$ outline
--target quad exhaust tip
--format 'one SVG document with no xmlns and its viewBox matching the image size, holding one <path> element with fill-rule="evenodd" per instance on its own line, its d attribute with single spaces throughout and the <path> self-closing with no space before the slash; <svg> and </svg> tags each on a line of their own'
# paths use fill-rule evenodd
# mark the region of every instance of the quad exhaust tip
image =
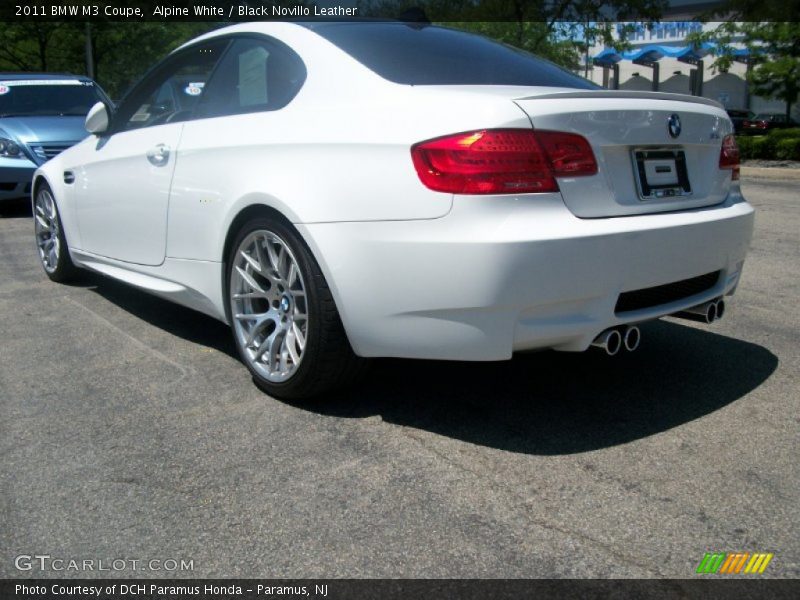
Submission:
<svg viewBox="0 0 800 600">
<path fill-rule="evenodd" d="M 591 345 L 605 351 L 608 356 L 615 356 L 623 349 L 633 353 L 639 346 L 641 341 L 641 331 L 635 324 L 621 328 L 611 328 L 603 332 L 597 336 Z"/>
<path fill-rule="evenodd" d="M 616 355 L 619 352 L 623 345 L 623 341 L 622 336 L 617 329 L 608 329 L 597 336 L 591 345 L 605 351 L 607 355 L 612 356 Z"/>
<path fill-rule="evenodd" d="M 719 319 L 724 315 L 726 308 L 725 300 L 720 298 L 684 310 L 673 315 L 677 317 L 709 324 Z"/>
<path fill-rule="evenodd" d="M 721 298 L 715 302 L 716 310 L 716 318 L 717 320 L 722 318 L 725 312 L 726 306 L 725 301 Z"/>
<path fill-rule="evenodd" d="M 625 349 L 630 352 L 637 350 L 641 341 L 641 331 L 637 326 L 633 325 L 627 327 L 623 336 L 623 341 Z"/>
</svg>

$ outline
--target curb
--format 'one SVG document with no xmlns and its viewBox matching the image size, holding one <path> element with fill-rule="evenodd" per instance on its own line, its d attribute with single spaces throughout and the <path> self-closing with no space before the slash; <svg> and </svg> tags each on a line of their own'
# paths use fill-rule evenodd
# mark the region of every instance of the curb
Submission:
<svg viewBox="0 0 800 600">
<path fill-rule="evenodd" d="M 742 177 L 763 178 L 785 180 L 795 181 L 800 179 L 800 169 L 792 168 L 758 167 L 748 167 L 742 166 L 740 172 Z"/>
</svg>

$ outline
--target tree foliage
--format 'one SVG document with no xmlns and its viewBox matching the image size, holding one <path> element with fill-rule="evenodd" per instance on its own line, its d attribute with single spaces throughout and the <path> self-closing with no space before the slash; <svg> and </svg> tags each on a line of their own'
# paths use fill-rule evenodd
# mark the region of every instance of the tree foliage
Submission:
<svg viewBox="0 0 800 600">
<path fill-rule="evenodd" d="M 752 64 L 747 73 L 752 92 L 760 96 L 777 99 L 786 103 L 786 114 L 788 118 L 800 92 L 800 0 L 787 0 L 783 2 L 747 0 L 729 0 L 726 4 L 703 16 L 705 20 L 726 19 L 718 27 L 693 38 L 695 42 L 710 41 L 716 44 L 714 66 L 721 70 L 728 70 L 736 58 L 735 51 L 741 44 L 749 50 L 749 59 Z"/>
<path fill-rule="evenodd" d="M 0 70 L 68 72 L 78 74 L 86 74 L 86 36 L 91 35 L 96 79 L 112 98 L 118 98 L 155 62 L 177 46 L 197 35 L 216 27 L 213 23 L 181 23 L 93 21 L 88 29 L 86 23 L 78 22 L 31 22 L 0 23 Z"/>
</svg>

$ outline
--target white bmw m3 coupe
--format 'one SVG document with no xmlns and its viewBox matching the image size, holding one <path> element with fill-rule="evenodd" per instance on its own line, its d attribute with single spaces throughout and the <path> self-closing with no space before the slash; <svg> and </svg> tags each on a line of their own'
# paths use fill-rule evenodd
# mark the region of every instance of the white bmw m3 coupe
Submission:
<svg viewBox="0 0 800 600">
<path fill-rule="evenodd" d="M 307 398 L 351 381 L 366 356 L 483 361 L 509 359 L 514 352 L 536 349 L 583 351 L 596 344 L 611 354 L 637 348 L 640 334 L 637 324 L 673 313 L 713 322 L 738 284 L 753 227 L 753 209 L 740 194 L 738 157 L 731 120 L 717 102 L 685 95 L 604 90 L 539 58 L 475 35 L 436 26 L 395 22 L 238 23 L 198 38 L 180 47 L 151 70 L 114 109 L 98 103 L 85 119 L 90 136 L 36 170 L 32 193 L 36 240 L 44 270 L 53 281 L 66 281 L 78 267 L 90 269 L 228 322 L 242 360 L 263 390 L 279 398 Z"/>
</svg>

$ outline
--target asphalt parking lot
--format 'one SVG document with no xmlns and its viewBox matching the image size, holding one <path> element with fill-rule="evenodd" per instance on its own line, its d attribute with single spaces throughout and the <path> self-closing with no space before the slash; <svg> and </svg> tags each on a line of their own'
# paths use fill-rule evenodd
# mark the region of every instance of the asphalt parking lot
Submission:
<svg viewBox="0 0 800 600">
<path fill-rule="evenodd" d="M 47 281 L 35 257 L 29 211 L 23 205 L 7 208 L 0 225 L 0 577 L 89 576 L 93 573 L 17 571 L 14 556 L 39 553 L 67 559 L 192 559 L 193 572 L 121 571 L 122 576 L 293 577 L 690 577 L 706 551 L 762 551 L 776 554 L 764 576 L 800 577 L 800 472 L 798 461 L 800 366 L 800 203 L 797 180 L 744 179 L 744 192 L 758 209 L 756 233 L 740 287 L 723 320 L 708 327 L 671 319 L 645 325 L 641 351 L 617 360 L 599 354 L 533 353 L 496 365 L 379 360 L 362 386 L 322 403 L 304 406 L 281 403 L 260 393 L 237 358 L 225 325 L 90 273 L 77 285 L 61 286 Z"/>
</svg>

